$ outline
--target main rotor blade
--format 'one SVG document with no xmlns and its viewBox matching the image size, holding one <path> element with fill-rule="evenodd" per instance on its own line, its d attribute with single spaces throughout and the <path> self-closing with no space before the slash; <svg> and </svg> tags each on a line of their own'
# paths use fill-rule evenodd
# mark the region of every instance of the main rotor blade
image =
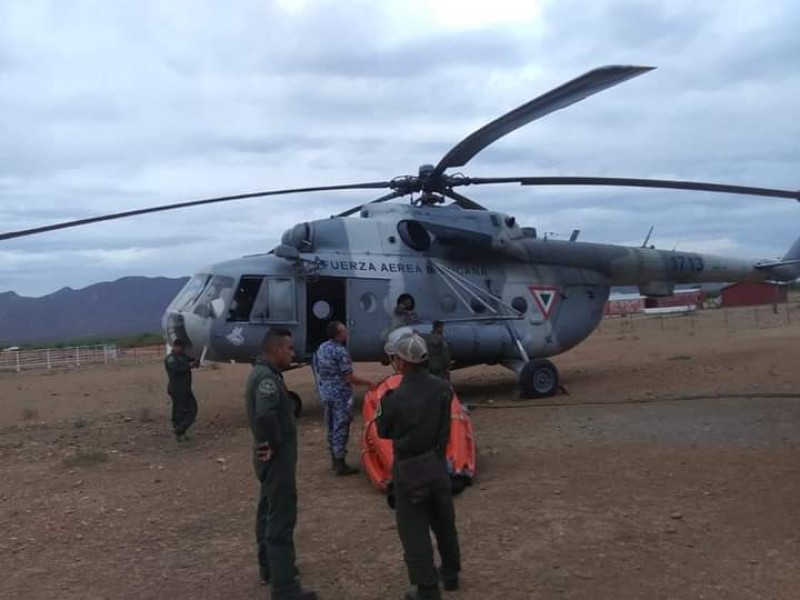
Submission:
<svg viewBox="0 0 800 600">
<path fill-rule="evenodd" d="M 630 178 L 595 177 L 501 177 L 499 178 L 465 178 L 463 185 L 478 184 L 516 183 L 525 186 L 544 186 L 569 185 L 632 187 L 687 190 L 785 198 L 800 201 L 800 190 L 788 190 L 690 181 Z"/>
<path fill-rule="evenodd" d="M 9 232 L 0 234 L 0 241 L 84 225 L 99 222 L 126 218 L 146 214 L 166 211 L 189 207 L 253 198 L 311 192 L 366 189 L 378 189 L 391 187 L 391 183 L 387 181 L 355 184 L 285 189 L 239 194 L 171 204 L 108 214 L 28 229 Z"/>
<path fill-rule="evenodd" d="M 409 192 L 401 190 L 397 190 L 390 193 L 364 204 L 353 207 L 334 216 L 337 217 L 346 217 L 356 213 L 363 209 L 366 206 L 370 204 L 380 203 L 400 197 L 409 193 Z"/>
<path fill-rule="evenodd" d="M 486 210 L 485 207 L 467 197 L 456 192 L 451 189 L 447 190 L 443 190 L 442 194 L 454 200 L 458 206 L 465 209 L 476 210 Z"/>
<path fill-rule="evenodd" d="M 611 66 L 596 68 L 536 98 L 493 121 L 469 135 L 455 146 L 443 157 L 429 177 L 434 180 L 443 174 L 447 168 L 463 166 L 479 152 L 502 137 L 527 124 L 550 113 L 563 108 L 615 85 L 654 69 L 656 67 L 632 66 Z"/>
</svg>

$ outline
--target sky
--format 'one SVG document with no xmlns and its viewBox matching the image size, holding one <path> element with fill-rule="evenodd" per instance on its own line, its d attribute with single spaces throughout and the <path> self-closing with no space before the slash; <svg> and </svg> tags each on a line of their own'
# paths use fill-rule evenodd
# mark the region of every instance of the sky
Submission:
<svg viewBox="0 0 800 600">
<path fill-rule="evenodd" d="M 0 11 L 0 232 L 100 214 L 220 195 L 281 188 L 377 181 L 415 172 L 421 163 L 435 163 L 464 136 L 505 112 L 597 66 L 613 64 L 651 65 L 655 70 L 532 123 L 491 145 L 459 171 L 471 176 L 585 175 L 690 179 L 792 189 L 800 189 L 800 4 L 794 0 L 753 1 L 497 0 L 486 2 L 447 0 L 268 0 L 72 1 L 5 0 Z M 374 198 L 376 194 L 348 191 L 240 201 L 224 205 L 180 210 L 0 242 L 0 290 L 35 296 L 131 275 L 180 277 L 211 263 L 271 249 L 292 224 L 331 215 Z M 640 245 L 651 225 L 655 246 L 756 258 L 780 257 L 800 233 L 800 206 L 790 200 L 692 192 L 589 188 L 533 188 L 510 185 L 468 188 L 472 199 L 557 237 L 581 228 L 583 240 Z"/>
</svg>

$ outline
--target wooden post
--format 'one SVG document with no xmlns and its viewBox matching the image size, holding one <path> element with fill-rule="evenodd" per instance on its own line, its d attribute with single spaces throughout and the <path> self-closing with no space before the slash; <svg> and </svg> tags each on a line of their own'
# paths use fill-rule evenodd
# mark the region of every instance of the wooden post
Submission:
<svg viewBox="0 0 800 600">
<path fill-rule="evenodd" d="M 50 348 L 47 348 L 46 351 L 46 356 L 47 368 L 48 370 L 51 369 L 51 361 Z"/>
<path fill-rule="evenodd" d="M 20 358 L 20 350 L 16 350 L 16 371 L 19 373 L 21 371 Z"/>
</svg>

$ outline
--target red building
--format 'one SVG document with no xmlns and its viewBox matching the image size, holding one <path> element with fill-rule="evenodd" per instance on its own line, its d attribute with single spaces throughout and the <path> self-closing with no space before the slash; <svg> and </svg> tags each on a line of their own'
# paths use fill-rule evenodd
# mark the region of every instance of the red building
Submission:
<svg viewBox="0 0 800 600">
<path fill-rule="evenodd" d="M 729 285 L 721 290 L 722 307 L 750 306 L 757 305 L 780 303 L 786 303 L 788 299 L 788 286 L 764 282 L 742 282 Z"/>
<path fill-rule="evenodd" d="M 647 298 L 645 304 L 645 308 L 685 307 L 689 307 L 698 308 L 702 307 L 706 294 L 701 288 L 693 289 L 675 290 L 672 296 Z"/>
<path fill-rule="evenodd" d="M 604 317 L 619 317 L 643 313 L 645 306 L 645 300 L 643 296 L 636 294 L 612 294 L 609 298 L 605 306 Z"/>
</svg>

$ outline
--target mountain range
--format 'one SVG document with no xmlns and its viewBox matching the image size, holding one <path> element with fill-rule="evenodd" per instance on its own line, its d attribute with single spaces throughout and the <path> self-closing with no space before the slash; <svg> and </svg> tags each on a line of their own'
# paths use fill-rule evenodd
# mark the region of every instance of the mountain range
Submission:
<svg viewBox="0 0 800 600">
<path fill-rule="evenodd" d="M 168 278 L 126 277 L 115 281 L 99 283 L 76 291 L 68 287 L 42 297 L 22 297 L 13 292 L 0 293 L 0 347 L 33 343 L 38 344 L 54 343 L 80 339 L 109 338 L 161 331 L 161 318 L 166 307 L 186 282 L 187 278 Z"/>
<path fill-rule="evenodd" d="M 115 281 L 98 283 L 76 291 L 68 287 L 42 297 L 22 297 L 13 292 L 0 293 L 0 348 L 25 344 L 47 344 L 85 339 L 105 339 L 160 331 L 162 313 L 189 278 L 168 278 L 126 277 Z M 636 292 L 638 288 L 613 288 L 614 292 Z"/>
</svg>

